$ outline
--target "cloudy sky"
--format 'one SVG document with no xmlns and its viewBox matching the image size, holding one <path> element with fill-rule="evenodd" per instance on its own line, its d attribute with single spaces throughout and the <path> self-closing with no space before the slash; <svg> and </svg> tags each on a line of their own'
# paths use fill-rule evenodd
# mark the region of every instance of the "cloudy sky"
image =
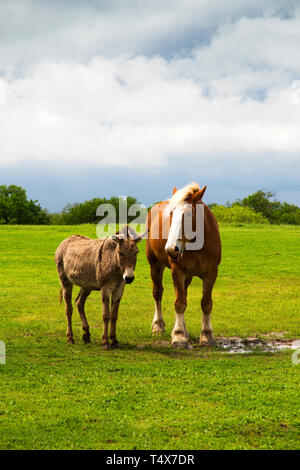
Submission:
<svg viewBox="0 0 300 470">
<path fill-rule="evenodd" d="M 260 189 L 276 190 L 278 199 L 300 205 L 300 2 L 296 0 L 86 0 L 61 1 L 54 0 L 0 0 L 0 184 L 18 184 L 25 187 L 29 195 L 51 211 L 59 210 L 67 203 L 85 200 L 92 197 L 130 194 L 147 204 L 168 197 L 174 185 L 180 187 L 195 179 L 201 185 L 207 184 L 206 202 L 225 203 Z"/>
</svg>

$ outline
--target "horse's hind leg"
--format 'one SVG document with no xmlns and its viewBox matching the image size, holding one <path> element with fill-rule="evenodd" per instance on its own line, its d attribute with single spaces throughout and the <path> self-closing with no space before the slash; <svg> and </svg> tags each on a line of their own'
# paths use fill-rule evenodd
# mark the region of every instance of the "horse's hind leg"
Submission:
<svg viewBox="0 0 300 470">
<path fill-rule="evenodd" d="M 153 296 L 155 303 L 155 311 L 153 320 L 152 325 L 152 332 L 157 334 L 164 331 L 165 327 L 165 323 L 163 319 L 161 305 L 162 298 L 163 292 L 163 286 L 162 282 L 164 269 L 164 265 L 158 262 L 154 262 L 156 263 L 151 263 L 151 276 L 153 284 Z"/>
<path fill-rule="evenodd" d="M 67 318 L 67 337 L 68 343 L 74 343 L 73 333 L 72 328 L 72 315 L 73 311 L 72 302 L 72 293 L 73 285 L 70 283 L 63 283 L 61 280 L 62 295 L 64 299 L 65 303 L 65 310 Z"/>
<path fill-rule="evenodd" d="M 216 342 L 212 332 L 212 330 L 210 318 L 213 305 L 212 296 L 212 290 L 217 277 L 217 270 L 216 270 L 206 275 L 203 279 L 203 294 L 201 302 L 201 305 L 203 313 L 202 324 L 202 328 L 200 338 L 200 344 L 204 346 L 215 346 Z"/>
<path fill-rule="evenodd" d="M 82 338 L 85 343 L 89 343 L 90 342 L 90 338 L 89 325 L 87 321 L 84 309 L 85 303 L 85 302 L 91 291 L 90 289 L 81 288 L 79 293 L 75 301 L 79 314 L 81 318 L 83 331 L 83 336 Z"/>
</svg>

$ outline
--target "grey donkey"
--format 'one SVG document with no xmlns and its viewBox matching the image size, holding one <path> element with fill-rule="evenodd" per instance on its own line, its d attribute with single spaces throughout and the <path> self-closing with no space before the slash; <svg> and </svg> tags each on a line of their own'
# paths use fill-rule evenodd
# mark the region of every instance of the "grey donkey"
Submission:
<svg viewBox="0 0 300 470">
<path fill-rule="evenodd" d="M 73 284 L 81 288 L 75 302 L 82 321 L 83 332 L 83 342 L 90 343 L 89 325 L 87 321 L 84 308 L 86 299 L 93 290 L 101 291 L 103 311 L 103 329 L 102 342 L 104 350 L 119 346 L 116 336 L 116 325 L 119 307 L 125 285 L 133 282 L 138 250 L 137 243 L 143 239 L 148 232 L 139 235 L 131 228 L 126 226 L 122 231 L 108 238 L 92 239 L 79 235 L 73 235 L 63 241 L 56 250 L 55 259 L 61 285 L 60 302 L 64 298 L 68 325 L 67 330 L 67 337 L 68 343 L 74 343 L 72 327 L 72 294 Z M 110 321 L 110 344 L 108 329 Z"/>
</svg>

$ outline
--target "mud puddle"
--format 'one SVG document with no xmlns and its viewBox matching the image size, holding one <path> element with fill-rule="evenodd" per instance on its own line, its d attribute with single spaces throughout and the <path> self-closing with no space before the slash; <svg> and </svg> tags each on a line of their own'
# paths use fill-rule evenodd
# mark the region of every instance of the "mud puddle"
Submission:
<svg viewBox="0 0 300 470">
<path fill-rule="evenodd" d="M 300 341 L 294 341 L 286 339 L 272 339 L 272 340 L 253 338 L 247 338 L 230 337 L 226 338 L 216 338 L 216 347 L 224 350 L 224 353 L 233 354 L 245 354 L 253 352 L 272 352 L 270 353 L 278 352 L 284 350 L 295 350 L 300 348 Z"/>
<path fill-rule="evenodd" d="M 255 352 L 267 352 L 274 353 L 286 350 L 295 350 L 300 349 L 300 340 L 285 339 L 285 335 L 289 332 L 272 332 L 263 334 L 258 337 L 241 338 L 236 336 L 230 337 L 216 337 L 216 344 L 215 348 L 226 354 L 247 354 Z M 169 339 L 157 339 L 153 342 L 150 342 L 146 344 L 140 344 L 136 347 L 141 350 L 148 347 L 152 349 L 163 348 L 171 348 L 171 343 Z M 194 337 L 190 337 L 187 349 L 192 350 L 202 349 L 204 347 L 199 344 L 199 338 Z"/>
</svg>

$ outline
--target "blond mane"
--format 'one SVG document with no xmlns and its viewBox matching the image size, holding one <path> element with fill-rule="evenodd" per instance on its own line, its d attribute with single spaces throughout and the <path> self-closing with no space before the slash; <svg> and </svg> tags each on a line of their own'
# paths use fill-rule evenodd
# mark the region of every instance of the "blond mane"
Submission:
<svg viewBox="0 0 300 470">
<path fill-rule="evenodd" d="M 192 195 L 199 190 L 200 190 L 198 183 L 194 182 L 193 182 L 178 190 L 177 191 L 172 197 L 169 201 L 169 210 L 172 210 L 179 205 L 182 205 L 188 197 Z"/>
</svg>

